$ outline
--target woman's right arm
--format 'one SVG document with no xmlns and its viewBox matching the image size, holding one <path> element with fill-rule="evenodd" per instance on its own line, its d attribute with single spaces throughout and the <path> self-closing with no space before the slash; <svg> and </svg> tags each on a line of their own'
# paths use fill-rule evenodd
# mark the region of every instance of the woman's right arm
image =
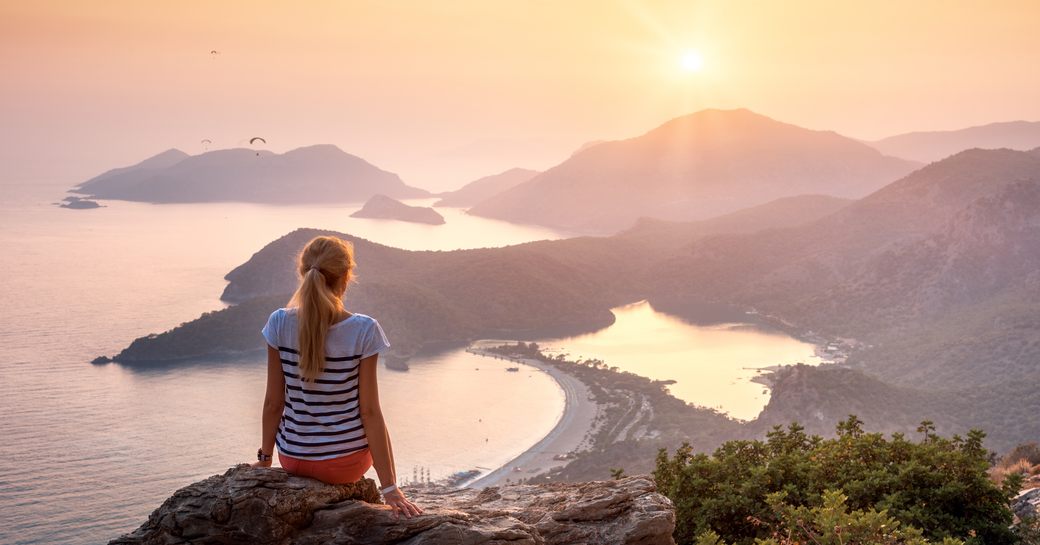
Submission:
<svg viewBox="0 0 1040 545">
<path fill-rule="evenodd" d="M 376 374 L 378 353 L 360 360 L 359 397 L 360 413 L 369 448 L 372 454 L 374 467 L 380 481 L 380 488 L 397 485 L 392 447 L 379 402 Z M 403 514 L 408 517 L 421 514 L 423 510 L 406 498 L 400 488 L 384 494 L 385 501 L 393 510 L 395 515 Z"/>
</svg>

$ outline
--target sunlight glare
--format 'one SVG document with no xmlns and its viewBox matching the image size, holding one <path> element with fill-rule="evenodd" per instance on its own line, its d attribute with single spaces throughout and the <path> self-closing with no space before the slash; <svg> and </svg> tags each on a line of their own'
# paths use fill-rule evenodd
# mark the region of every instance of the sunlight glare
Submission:
<svg viewBox="0 0 1040 545">
<path fill-rule="evenodd" d="M 690 73 L 699 72 L 703 67 L 703 59 L 700 53 L 695 50 L 689 50 L 684 52 L 680 61 L 680 65 L 683 71 Z"/>
</svg>

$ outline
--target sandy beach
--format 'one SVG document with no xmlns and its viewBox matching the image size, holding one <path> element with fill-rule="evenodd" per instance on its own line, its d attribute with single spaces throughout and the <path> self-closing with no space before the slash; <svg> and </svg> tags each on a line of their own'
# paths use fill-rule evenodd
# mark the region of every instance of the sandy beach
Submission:
<svg viewBox="0 0 1040 545">
<path fill-rule="evenodd" d="M 503 484 L 508 480 L 514 481 L 535 476 L 557 466 L 565 465 L 567 461 L 554 459 L 554 456 L 569 453 L 582 445 L 588 433 L 593 427 L 598 410 L 598 405 L 590 399 L 590 394 L 585 384 L 573 376 L 536 360 L 521 358 L 504 358 L 500 355 L 486 353 L 481 348 L 481 341 L 477 341 L 468 350 L 473 353 L 503 359 L 507 359 L 535 367 L 549 374 L 563 389 L 565 396 L 565 405 L 564 412 L 554 428 L 543 438 L 530 448 L 503 466 L 464 485 L 469 488 L 481 488 Z"/>
</svg>

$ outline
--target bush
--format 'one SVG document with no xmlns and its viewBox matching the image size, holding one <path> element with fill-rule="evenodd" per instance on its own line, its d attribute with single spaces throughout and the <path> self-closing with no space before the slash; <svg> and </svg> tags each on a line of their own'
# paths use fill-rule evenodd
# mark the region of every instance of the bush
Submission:
<svg viewBox="0 0 1040 545">
<path fill-rule="evenodd" d="M 867 510 L 849 511 L 846 504 L 848 498 L 839 491 L 825 491 L 822 496 L 822 505 L 811 508 L 790 505 L 784 501 L 785 493 L 772 493 L 765 500 L 778 516 L 779 521 L 772 525 L 763 525 L 769 529 L 770 537 L 756 541 L 756 545 L 799 545 L 805 543 L 821 545 L 927 545 L 931 543 L 922 536 L 921 530 L 911 527 L 903 527 L 899 521 L 891 517 L 884 511 Z M 727 545 L 718 535 L 708 530 L 697 537 L 696 545 Z M 962 541 L 952 538 L 944 538 L 942 545 L 963 545 Z M 761 521 L 750 521 L 757 524 Z"/>
<path fill-rule="evenodd" d="M 920 531 L 920 538 L 941 542 L 949 537 L 973 544 L 1002 545 L 1016 542 L 1011 530 L 1010 490 L 1001 489 L 987 478 L 988 452 L 981 446 L 985 434 L 974 429 L 965 437 L 942 438 L 934 433 L 934 426 L 927 422 L 920 427 L 921 440 L 914 442 L 897 433 L 886 439 L 883 435 L 864 433 L 861 420 L 853 416 L 837 425 L 837 438 L 829 439 L 807 435 L 799 424 L 791 424 L 786 430 L 775 426 L 764 441 L 728 441 L 710 455 L 693 453 L 689 444 L 683 444 L 671 458 L 663 448 L 659 453 L 654 474 L 659 490 L 675 502 L 677 518 L 676 539 L 680 544 L 703 542 L 707 531 L 715 532 L 724 542 L 745 545 L 760 539 L 776 539 L 775 528 L 784 528 L 784 517 L 796 511 L 807 518 L 816 509 L 836 510 L 834 491 L 841 490 L 842 504 L 856 513 L 879 513 L 900 523 L 906 543 L 916 543 L 913 532 Z M 776 498 L 782 498 L 783 505 L 799 511 L 781 510 Z M 866 543 L 890 543 L 886 541 L 870 541 Z"/>
</svg>

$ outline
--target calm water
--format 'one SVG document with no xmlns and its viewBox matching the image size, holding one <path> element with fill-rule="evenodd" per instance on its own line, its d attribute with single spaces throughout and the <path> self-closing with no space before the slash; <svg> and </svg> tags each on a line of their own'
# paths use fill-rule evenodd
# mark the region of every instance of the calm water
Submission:
<svg viewBox="0 0 1040 545">
<path fill-rule="evenodd" d="M 96 355 L 115 353 L 136 337 L 168 329 L 224 305 L 217 299 L 224 285 L 223 275 L 270 241 L 300 226 L 336 229 L 398 247 L 436 249 L 502 245 L 561 236 L 554 232 L 471 217 L 456 210 L 443 210 L 447 225 L 428 226 L 348 217 L 357 207 L 280 207 L 240 204 L 168 205 L 110 202 L 108 208 L 84 211 L 61 209 L 50 204 L 63 198 L 66 185 L 10 183 L 0 185 L 0 272 L 2 276 L 0 338 L 6 353 L 0 363 L 0 411 L 7 420 L 0 451 L 0 543 L 102 543 L 132 529 L 177 488 L 256 457 L 266 364 L 260 358 L 139 372 L 116 365 L 94 366 L 86 363 Z M 434 480 L 460 470 L 501 466 L 544 436 L 562 415 L 563 395 L 553 380 L 541 372 L 506 373 L 505 364 L 459 351 L 413 363 L 409 373 L 381 370 L 380 384 L 401 480 L 411 479 L 413 466 L 427 466 Z"/>
<path fill-rule="evenodd" d="M 63 197 L 66 184 L 0 184 L 0 272 L 2 276 L 0 338 L 7 350 L 0 364 L 0 409 L 7 418 L 4 441 L 0 441 L 0 543 L 102 543 L 136 527 L 173 490 L 252 458 L 258 443 L 265 363 L 260 358 L 138 371 L 116 365 L 94 366 L 85 363 L 98 354 L 113 354 L 139 336 L 164 330 L 218 307 L 223 275 L 272 240 L 300 226 L 334 229 L 410 250 L 497 246 L 566 235 L 557 232 L 471 217 L 455 209 L 440 210 L 448 224 L 432 226 L 348 217 L 357 207 L 282 207 L 242 204 L 162 205 L 110 202 L 108 208 L 81 211 L 61 209 L 49 204 Z M 461 469 L 496 469 L 539 440 L 555 425 L 563 410 L 563 394 L 549 376 L 525 365 L 520 373 L 506 373 L 507 362 L 480 357 L 458 350 L 412 363 L 409 373 L 381 370 L 380 386 L 402 482 L 411 478 L 414 466 L 428 467 L 434 480 Z M 768 399 L 761 386 L 749 382 L 754 367 L 798 361 L 813 363 L 812 347 L 791 338 L 736 324 L 700 328 L 658 313 L 644 303 L 615 309 L 617 323 L 593 334 L 541 342 L 576 357 L 592 357 L 651 378 L 677 380 L 670 390 L 683 400 L 721 408 L 737 418 L 753 418 Z"/>
<path fill-rule="evenodd" d="M 616 319 L 615 324 L 594 333 L 562 339 L 546 339 L 538 342 L 553 352 L 568 353 L 571 359 L 602 359 L 607 365 L 657 380 L 675 380 L 668 390 L 678 398 L 702 406 L 717 408 L 737 419 L 748 420 L 756 418 L 768 401 L 769 395 L 762 385 L 751 381 L 761 368 L 778 364 L 805 363 L 811 365 L 819 364 L 822 360 L 814 354 L 814 346 L 780 333 L 767 331 L 748 324 L 729 323 L 710 326 L 693 325 L 656 311 L 645 301 L 613 309 Z"/>
</svg>

